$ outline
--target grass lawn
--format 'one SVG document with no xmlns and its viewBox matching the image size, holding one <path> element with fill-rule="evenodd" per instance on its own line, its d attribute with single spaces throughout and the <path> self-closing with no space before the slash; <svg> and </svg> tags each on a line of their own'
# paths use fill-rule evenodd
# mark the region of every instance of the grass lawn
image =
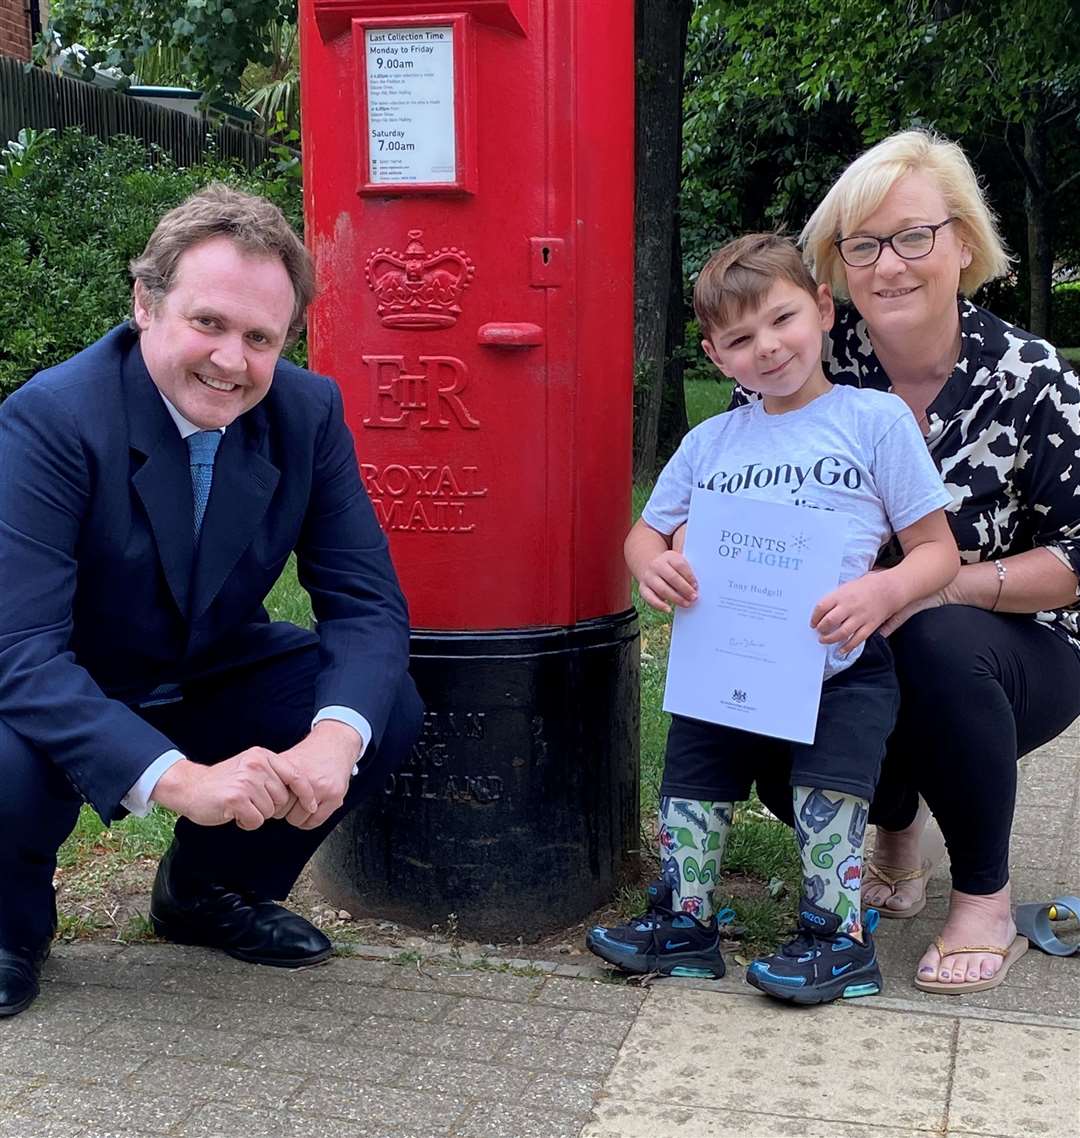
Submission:
<svg viewBox="0 0 1080 1138">
<path fill-rule="evenodd" d="M 800 876 L 797 851 L 790 830 L 765 816 L 758 801 L 740 805 L 725 856 L 725 876 L 720 891 L 736 911 L 737 923 L 746 928 L 746 951 L 772 946 L 792 923 Z M 128 817 L 107 829 L 92 810 L 84 806 L 77 827 L 59 852 L 62 897 L 76 905 L 62 904 L 61 936 L 74 937 L 109 928 L 109 913 L 94 905 L 105 875 L 142 872 L 169 845 L 173 816 L 157 806 L 146 818 Z M 635 585 L 633 593 L 641 624 L 641 823 L 645 849 L 655 849 L 656 813 L 668 717 L 661 711 L 671 620 L 641 604 Z M 271 617 L 309 626 L 311 614 L 309 599 L 298 583 L 293 560 L 266 601 Z M 691 426 L 727 407 L 731 385 L 710 380 L 692 380 L 686 383 L 687 410 Z M 642 890 L 629 888 L 617 899 L 623 913 L 639 911 L 644 903 Z M 117 933 L 127 939 L 146 934 L 145 919 L 133 917 Z M 634 515 L 638 516 L 652 486 L 634 487 Z M 640 872 L 643 879 L 655 875 L 656 866 L 647 859 Z"/>
</svg>

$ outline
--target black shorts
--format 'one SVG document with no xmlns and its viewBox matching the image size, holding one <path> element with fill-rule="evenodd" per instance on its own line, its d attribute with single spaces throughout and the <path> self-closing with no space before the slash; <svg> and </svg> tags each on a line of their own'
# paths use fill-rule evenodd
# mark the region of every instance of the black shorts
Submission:
<svg viewBox="0 0 1080 1138">
<path fill-rule="evenodd" d="M 814 743 L 808 744 L 791 742 L 686 717 L 674 716 L 668 735 L 660 796 L 709 801 L 736 802 L 748 798 L 754 779 L 766 771 L 790 770 L 790 785 L 833 790 L 869 800 L 873 797 L 888 737 L 895 723 L 899 704 L 899 691 L 890 646 L 877 632 L 868 639 L 857 662 L 824 682 Z"/>
</svg>

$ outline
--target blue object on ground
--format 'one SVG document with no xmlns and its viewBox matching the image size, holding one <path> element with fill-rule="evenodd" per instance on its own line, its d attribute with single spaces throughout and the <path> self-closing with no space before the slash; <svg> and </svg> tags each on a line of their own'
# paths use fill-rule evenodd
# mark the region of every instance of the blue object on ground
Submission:
<svg viewBox="0 0 1080 1138">
<path fill-rule="evenodd" d="M 1080 898 L 1070 895 L 1063 895 L 1045 903 L 1031 903 L 1019 905 L 1016 910 L 1015 919 L 1018 933 L 1028 939 L 1032 944 L 1048 954 L 1059 956 L 1069 956 L 1080 952 L 1080 942 L 1069 944 L 1062 941 L 1051 928 L 1051 920 L 1063 921 L 1075 916 L 1080 920 Z"/>
</svg>

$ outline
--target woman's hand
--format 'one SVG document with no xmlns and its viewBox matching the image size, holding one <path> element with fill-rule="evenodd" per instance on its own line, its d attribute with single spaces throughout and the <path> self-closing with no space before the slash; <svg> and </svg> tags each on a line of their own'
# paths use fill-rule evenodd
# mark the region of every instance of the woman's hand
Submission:
<svg viewBox="0 0 1080 1138">
<path fill-rule="evenodd" d="M 949 586 L 937 591 L 929 596 L 917 599 L 890 616 L 882 623 L 879 630 L 886 637 L 892 634 L 912 616 L 917 613 L 924 610 L 939 607 L 946 604 L 955 603 L 947 597 Z"/>
<path fill-rule="evenodd" d="M 928 596 L 915 600 L 888 617 L 881 626 L 880 631 L 885 636 L 889 636 L 915 614 L 924 610 L 952 604 L 966 604 L 974 602 L 961 596 L 960 587 L 963 569 L 950 583 Z"/>
</svg>

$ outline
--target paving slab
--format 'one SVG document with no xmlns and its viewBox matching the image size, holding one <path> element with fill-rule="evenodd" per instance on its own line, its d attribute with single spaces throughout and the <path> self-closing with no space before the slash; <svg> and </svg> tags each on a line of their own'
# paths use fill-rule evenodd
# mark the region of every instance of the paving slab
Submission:
<svg viewBox="0 0 1080 1138">
<path fill-rule="evenodd" d="M 163 1135 L 189 1115 L 191 1108 L 189 1100 L 173 1096 L 151 1094 L 134 1096 L 124 1083 L 71 1086 L 67 1083 L 47 1082 L 32 1089 L 25 1097 L 20 1107 L 27 1115 L 38 1119 L 56 1121 L 62 1120 L 72 1127 L 82 1125 L 101 1131 L 137 1131 Z"/>
<path fill-rule="evenodd" d="M 579 980 L 552 977 L 544 982 L 532 1000 L 538 1004 L 599 1012 L 610 1015 L 624 1013 L 632 1016 L 638 1011 L 646 996 L 646 990 L 638 986 L 607 983 L 583 983 Z"/>
<path fill-rule="evenodd" d="M 1025 798 L 1024 803 L 1018 803 L 1014 813 L 1013 833 L 1037 838 L 1042 837 L 1058 838 L 1072 822 L 1074 817 L 1074 810 L 1072 802 L 1067 800 L 1056 806 L 1047 802 L 1045 798 L 1041 801 L 1035 801 Z"/>
<path fill-rule="evenodd" d="M 43 1119 L 19 1112 L 0 1115 L 0 1138 L 86 1138 L 87 1132 L 81 1125 L 74 1125 L 69 1121 Z"/>
<path fill-rule="evenodd" d="M 477 1107 L 462 1120 L 454 1132 L 455 1138 L 541 1138 L 579 1138 L 586 1115 L 563 1114 L 533 1111 L 526 1108 L 498 1104 L 493 1107 Z"/>
<path fill-rule="evenodd" d="M 234 1138 L 463 1138 L 493 1134 L 523 1138 L 575 1138 L 586 1121 L 622 1039 L 648 993 L 607 984 L 465 966 L 452 960 L 418 969 L 355 958 L 334 959 L 326 968 L 285 972 L 242 965 L 213 952 L 133 945 L 130 957 L 77 944 L 58 945 L 43 977 L 43 994 L 28 1014 L 0 1021 L 0 1138 L 106 1138 Z"/>
<path fill-rule="evenodd" d="M 149 1049 L 166 1057 L 211 1062 L 229 1062 L 252 1050 L 256 1043 L 257 1036 L 243 1034 L 220 1028 L 179 1025 L 174 1026 L 130 1017 L 114 1019 L 101 1027 L 86 1040 L 88 1045 L 103 1051 L 125 1051 L 133 1045 Z"/>
<path fill-rule="evenodd" d="M 469 959 L 447 946 L 440 959 L 394 963 L 391 949 L 371 945 L 317 968 L 292 972 L 254 967 L 205 950 L 167 945 L 58 945 L 44 970 L 42 996 L 26 1014 L 0 1021 L 0 1138 L 631 1138 L 861 1138 L 865 1137 L 1076 1138 L 1080 1133 L 1080 956 L 1062 960 L 1031 950 L 998 989 L 954 998 L 920 993 L 910 983 L 916 960 L 944 921 L 950 885 L 946 863 L 929 882 L 927 909 L 915 920 L 882 922 L 877 939 L 886 986 L 883 995 L 811 1010 L 780 1005 L 747 988 L 744 969 L 733 962 L 721 982 L 669 980 L 647 986 L 613 982 L 600 963 L 520 960 L 503 967 Z M 1022 763 L 1012 850 L 1016 899 L 1034 900 L 1080 890 L 1080 729 L 1075 728 Z"/>
<path fill-rule="evenodd" d="M 671 1106 L 777 1115 L 791 1119 L 914 1130 L 941 1131 L 946 1117 L 948 1072 L 955 1035 L 954 1025 L 936 1018 L 867 1013 L 837 1004 L 811 1009 L 795 1009 L 763 997 L 662 990 L 658 986 L 650 995 L 627 1038 L 604 1089 L 607 1099 L 636 1104 L 662 1101 Z"/>
<path fill-rule="evenodd" d="M 593 1118 L 581 1133 L 582 1138 L 731 1138 L 879 1138 L 941 1138 L 942 1130 L 918 1130 L 847 1123 L 835 1120 L 819 1120 L 740 1110 L 703 1108 L 657 1103 L 625 1102 L 612 1099 L 598 1104 Z"/>
<path fill-rule="evenodd" d="M 949 1133 L 991 1135 L 997 1138 L 1026 1138 L 1030 1135 L 1063 1135 L 1080 1133 L 1080 1103 L 1077 1098 L 1080 1081 L 1080 1031 L 996 1023 L 960 1022 L 957 1044 L 956 1073 L 950 1106 Z"/>
<path fill-rule="evenodd" d="M 242 1135 L 246 1138 L 282 1138 L 284 1121 L 278 1114 L 255 1110 L 248 1107 L 234 1107 L 226 1104 L 214 1103 L 198 1107 L 176 1133 L 186 1138 L 220 1138 L 225 1136 Z"/>
</svg>

